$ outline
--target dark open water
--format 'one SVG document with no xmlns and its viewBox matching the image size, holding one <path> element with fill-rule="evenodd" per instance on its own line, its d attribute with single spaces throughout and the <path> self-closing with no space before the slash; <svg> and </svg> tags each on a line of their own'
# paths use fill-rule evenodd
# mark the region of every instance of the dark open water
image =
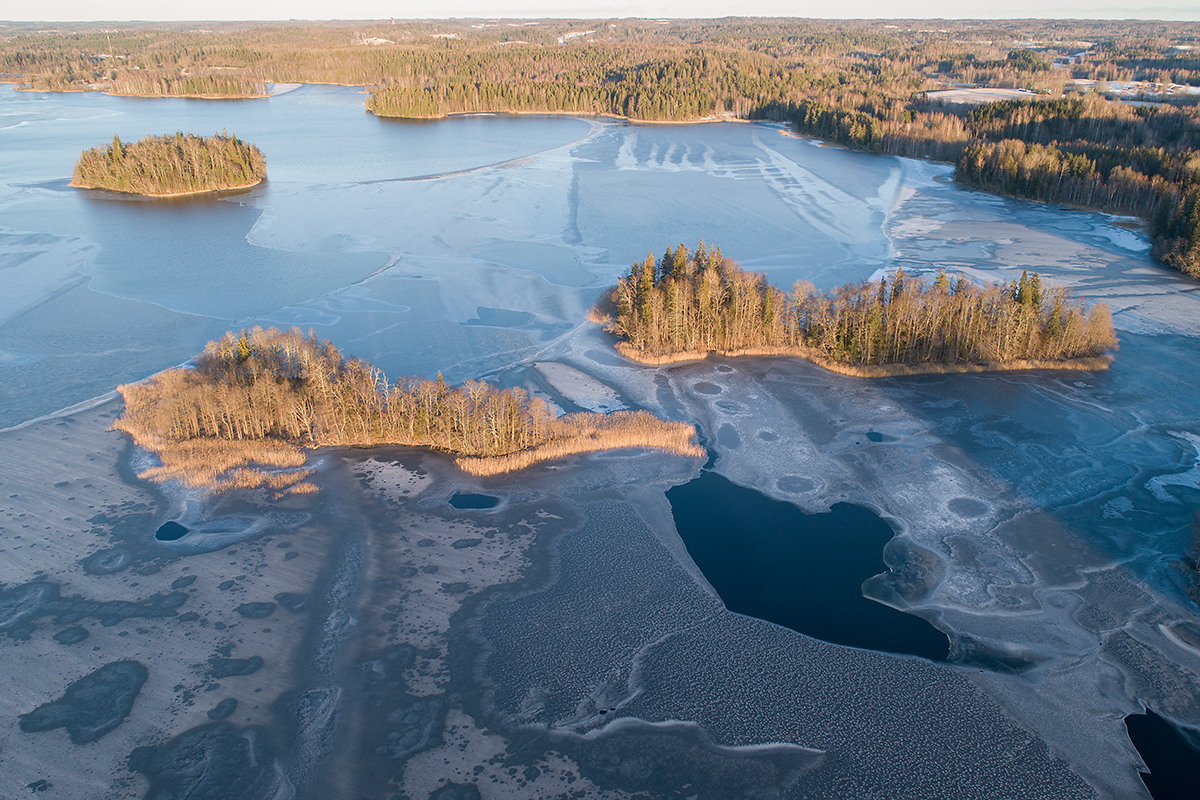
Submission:
<svg viewBox="0 0 1200 800">
<path fill-rule="evenodd" d="M 923 619 L 863 597 L 862 582 L 886 569 L 881 552 L 894 533 L 888 524 L 868 508 L 845 503 L 834 504 L 828 514 L 806 514 L 797 507 L 737 485 L 714 472 L 705 472 L 697 479 L 667 492 L 678 531 L 697 565 L 730 610 L 778 624 L 820 640 L 841 645 L 944 660 L 950 647 L 947 637 Z"/>
</svg>

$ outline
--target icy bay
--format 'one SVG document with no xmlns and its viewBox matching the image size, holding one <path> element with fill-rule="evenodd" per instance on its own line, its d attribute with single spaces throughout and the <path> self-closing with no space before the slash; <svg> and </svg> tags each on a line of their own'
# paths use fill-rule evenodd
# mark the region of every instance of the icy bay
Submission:
<svg viewBox="0 0 1200 800">
<path fill-rule="evenodd" d="M 264 100 L 219 102 L 0 92 L 0 586 L 0 666 L 9 682 L 0 734 L 0 795 L 43 785 L 63 797 L 138 797 L 153 789 L 217 798 L 236 785 L 252 796 L 523 796 L 762 792 L 792 796 L 1147 797 L 1122 717 L 1147 707 L 1175 724 L 1200 725 L 1200 614 L 1184 592 L 1191 521 L 1200 499 L 1198 483 L 1200 284 L 1152 265 L 1144 235 L 1114 219 L 960 190 L 942 165 L 846 152 L 754 124 L 645 126 L 563 117 L 466 117 L 428 123 L 390 123 L 367 115 L 354 88 L 300 86 Z M 224 331 L 254 325 L 309 328 L 388 373 L 521 385 L 567 411 L 639 408 L 700 425 L 723 478 L 814 513 L 843 502 L 871 509 L 897 533 L 877 555 L 889 569 L 863 583 L 865 596 L 932 622 L 951 642 L 946 663 L 833 645 L 726 610 L 677 535 L 667 492 L 700 474 L 696 460 L 627 451 L 578 457 L 504 477 L 468 479 L 441 455 L 398 449 L 323 451 L 313 459 L 320 493 L 277 501 L 253 492 L 213 498 L 135 479 L 146 460 L 111 429 L 114 387 L 180 363 Z M 785 289 L 801 278 L 826 288 L 896 268 L 1007 281 L 1026 269 L 1112 307 L 1122 347 L 1109 371 L 849 379 L 791 359 L 734 359 L 647 369 L 622 360 L 586 315 L 595 298 L 651 246 L 704 238 Z M 224 128 L 259 145 L 268 159 L 269 182 L 228 197 L 146 202 L 67 187 L 72 161 L 84 147 L 180 129 L 206 135 Z M 217 766 L 189 785 L 197 753 Z M 154 537 L 167 521 L 185 529 L 175 540 Z"/>
</svg>

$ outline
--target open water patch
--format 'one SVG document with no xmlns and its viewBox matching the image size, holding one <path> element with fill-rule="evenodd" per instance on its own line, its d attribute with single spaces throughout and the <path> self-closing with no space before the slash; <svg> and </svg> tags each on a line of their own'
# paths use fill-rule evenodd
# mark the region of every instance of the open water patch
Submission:
<svg viewBox="0 0 1200 800">
<path fill-rule="evenodd" d="M 791 503 L 776 501 L 754 490 L 738 486 L 716 473 L 706 472 L 699 477 L 668 492 L 676 527 L 693 559 L 729 610 L 778 624 L 816 639 L 840 645 L 945 661 L 949 651 L 949 638 L 923 619 L 867 598 L 862 591 L 863 583 L 886 568 L 881 553 L 894 534 L 887 522 L 865 507 L 844 503 L 835 504 L 829 513 L 807 514 Z"/>
<path fill-rule="evenodd" d="M 168 521 L 159 527 L 155 534 L 155 539 L 159 541 L 175 541 L 180 539 L 188 533 L 188 529 L 179 523 L 172 521 Z"/>
<path fill-rule="evenodd" d="M 166 523 L 157 530 L 155 538 L 171 547 L 174 551 L 182 555 L 193 555 L 215 551 L 247 539 L 264 529 L 268 523 L 262 519 L 254 520 L 230 517 L 212 520 L 198 525 L 190 529 L 176 523 Z M 164 536 L 164 529 L 169 525 L 176 525 L 166 531 Z"/>
<path fill-rule="evenodd" d="M 1175 800 L 1196 797 L 1196 786 L 1200 784 L 1200 731 L 1178 728 L 1148 709 L 1145 714 L 1134 714 L 1124 717 L 1130 739 L 1150 771 L 1139 775 L 1154 800 Z"/>
<path fill-rule="evenodd" d="M 456 493 L 449 498 L 450 505 L 456 509 L 465 510 L 471 510 L 490 509 L 496 507 L 499 503 L 499 498 L 491 495 L 472 493 Z"/>
</svg>

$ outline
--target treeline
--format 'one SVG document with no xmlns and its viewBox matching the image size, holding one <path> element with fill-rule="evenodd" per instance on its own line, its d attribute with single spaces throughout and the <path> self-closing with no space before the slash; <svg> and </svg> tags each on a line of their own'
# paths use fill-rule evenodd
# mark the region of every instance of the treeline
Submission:
<svg viewBox="0 0 1200 800">
<path fill-rule="evenodd" d="M 1147 221 L 1153 247 L 1153 255 L 1163 263 L 1193 277 L 1200 277 L 1200 183 L 1193 172 L 1200 166 L 1200 155 L 1190 153 L 1163 159 L 1169 166 L 1168 173 L 1181 174 L 1181 179 L 1173 181 L 1161 174 L 1148 175 L 1134 166 L 1114 166 L 1106 171 L 1084 152 L 1070 152 L 1074 148 L 1051 145 L 1027 145 L 1018 139 L 998 142 L 976 142 L 965 147 L 955 175 L 965 185 L 1014 196 L 1138 216 Z"/>
<path fill-rule="evenodd" d="M 112 144 L 84 151 L 75 166 L 71 185 L 84 188 L 99 188 L 151 196 L 224 190 L 254 185 L 266 178 L 266 161 L 258 148 L 231 135 L 223 134 L 205 137 L 178 132 L 172 135 L 148 136 L 132 144 L 125 144 L 115 135 Z"/>
<path fill-rule="evenodd" d="M 292 459 L 298 448 L 334 445 L 364 446 L 384 443 L 428 447 L 474 459 L 524 455 L 504 462 L 506 470 L 546 458 L 612 447 L 652 447 L 692 455 L 703 452 L 690 443 L 694 429 L 684 424 L 661 421 L 644 412 L 619 412 L 608 415 L 582 414 L 554 418 L 547 404 L 519 388 L 502 389 L 476 380 L 453 388 L 440 379 L 407 378 L 391 384 L 380 371 L 357 359 L 344 357 L 331 343 L 300 332 L 256 328 L 209 343 L 190 369 L 170 369 L 142 383 L 121 386 L 126 409 L 115 426 L 161 457 L 165 466 L 148 474 L 157 478 L 180 478 L 199 485 L 271 485 L 269 475 L 246 465 L 296 466 L 304 461 Z M 467 467 L 481 474 L 497 471 L 485 462 L 471 461 Z M 243 471 L 230 479 L 230 470 Z"/>
<path fill-rule="evenodd" d="M 395 86 L 373 92 L 367 102 L 368 109 L 379 116 L 411 118 L 437 118 L 453 113 L 477 113 L 566 112 L 592 115 L 609 114 L 644 120 L 669 121 L 693 120 L 711 115 L 716 111 L 716 102 L 710 94 L 692 87 L 647 86 L 619 81 L 611 85 L 582 85 L 575 81 L 542 81 L 534 83 L 501 83 L 462 81 L 438 81 L 430 87 Z"/>
<path fill-rule="evenodd" d="M 619 115 L 641 120 L 687 121 L 722 113 L 744 117 L 761 117 L 780 104 L 839 84 L 839 72 L 859 69 L 860 56 L 827 56 L 815 61 L 773 56 L 753 50 L 582 43 L 578 46 L 550 51 L 525 44 L 479 52 L 433 52 L 405 57 L 402 51 L 379 54 L 398 62 L 386 71 L 390 74 L 368 100 L 368 108 L 380 115 L 426 117 L 467 112 L 543 111 Z M 873 82 L 882 75 L 879 64 L 863 71 Z M 890 69 L 882 77 L 900 79 Z"/>
<path fill-rule="evenodd" d="M 275 439 L 306 445 L 366 445 L 381 442 L 428 446 L 451 452 L 480 456 L 504 454 L 542 443 L 548 437 L 552 416 L 545 402 L 517 388 L 501 390 L 481 381 L 450 388 L 443 380 L 404 379 L 393 386 L 380 371 L 357 359 L 344 357 L 332 344 L 296 330 L 256 329 L 210 342 L 195 361 L 195 368 L 168 370 L 147 382 L 126 387 L 123 425 L 149 431 L 173 441 L 200 439 L 249 440 Z"/>
<path fill-rule="evenodd" d="M 825 292 L 798 281 L 789 295 L 770 285 L 762 274 L 748 273 L 702 241 L 694 253 L 681 244 L 656 261 L 652 254 L 632 268 L 611 293 L 613 315 L 608 329 L 626 339 L 635 353 L 657 358 L 682 353 L 727 352 L 788 348 L 842 365 L 934 365 L 979 364 L 999 367 L 1017 362 L 1055 362 L 1099 356 L 1116 346 L 1110 312 L 1101 304 L 1088 310 L 1065 289 L 1044 287 L 1038 275 L 1025 274 L 1009 285 L 978 285 L 961 276 L 953 282 L 943 273 L 931 282 L 898 271 L 890 280 L 866 281 Z"/>
<path fill-rule="evenodd" d="M 919 111 L 919 105 L 906 99 L 877 97 L 869 100 L 867 95 L 850 98 L 805 99 L 792 103 L 782 103 L 764 110 L 755 116 L 766 119 L 778 119 L 791 122 L 798 133 L 834 142 L 855 149 L 882 154 L 953 162 L 959 158 L 965 145 L 972 137 L 962 117 L 951 113 Z"/>
<path fill-rule="evenodd" d="M 1190 113 L 1176 113 L 1171 106 L 1140 106 L 1107 102 L 1095 95 L 1089 95 L 1034 102 L 1009 100 L 979 106 L 968 112 L 966 121 L 973 135 L 990 140 L 1019 139 L 1028 143 L 1049 144 L 1056 142 L 1072 142 L 1101 143 L 1121 149 L 1150 148 L 1166 148 L 1173 151 L 1200 150 L 1200 118 Z"/>
<path fill-rule="evenodd" d="M 84 25 L 47 31 L 10 24 L 0 45 L 0 74 L 15 75 L 30 88 L 115 90 L 119 80 L 153 84 L 170 93 L 220 94 L 234 91 L 228 83 L 200 87 L 185 78 L 210 76 L 243 78 L 242 90 L 269 81 L 355 83 L 375 88 L 435 89 L 443 82 L 516 84 L 560 80 L 591 86 L 637 83 L 640 73 L 658 73 L 669 94 L 675 89 L 674 67 L 683 66 L 679 79 L 689 81 L 686 61 L 700 57 L 727 61 L 720 74 L 699 82 L 716 108 L 741 115 L 807 99 L 875 116 L 881 102 L 909 104 L 918 93 L 949 81 L 1060 92 L 1068 80 L 1172 80 L 1200 85 L 1197 56 L 1187 48 L 1196 38 L 1186 23 L 1096 21 L 1071 23 L 939 21 L 939 30 L 923 29 L 920 24 L 886 26 L 877 21 L 761 20 L 730 19 L 655 21 L 623 20 L 506 22 L 416 21 L 390 25 L 371 23 L 213 25 L 212 30 L 198 31 L 142 24 L 116 30 Z M 1071 59 L 1070 67 L 1051 67 L 1059 56 Z"/>
<path fill-rule="evenodd" d="M 940 30 L 880 25 L 877 21 L 729 20 L 619 21 L 447 22 L 216 25 L 209 31 L 174 30 L 145 25 L 115 31 L 82 25 L 78 30 L 28 31 L 13 27 L 0 46 L 0 73 L 16 75 L 30 88 L 115 89 L 119 78 L 156 87 L 173 94 L 234 92 L 227 83 L 201 88 L 183 79 L 207 75 L 243 78 L 242 90 L 269 81 L 357 83 L 382 91 L 448 90 L 443 110 L 468 110 L 452 103 L 455 84 L 499 84 L 507 96 L 520 84 L 561 81 L 585 87 L 609 87 L 630 98 L 643 80 L 652 78 L 670 98 L 703 89 L 706 107 L 741 115 L 760 114 L 777 105 L 809 100 L 873 115 L 881 102 L 908 104 L 921 90 L 937 88 L 944 80 L 1053 89 L 1070 77 L 1092 77 L 1101 64 L 1109 67 L 1100 79 L 1127 78 L 1104 58 L 1123 58 L 1127 50 L 1095 48 L 1093 61 L 1077 61 L 1070 72 L 1046 68 L 1054 53 L 1079 51 L 1069 37 L 1105 42 L 1124 35 L 1155 43 L 1155 67 L 1186 69 L 1196 58 L 1170 46 L 1193 38 L 1185 24 L 1102 22 L 1053 25 L 940 21 Z M 707 57 L 718 68 L 696 76 L 694 61 Z M 1040 36 L 1050 40 L 1037 52 L 1022 44 Z M 564 38 L 587 29 L 588 35 Z"/>
<path fill-rule="evenodd" d="M 113 77 L 110 90 L 113 94 L 135 96 L 253 97 L 267 96 L 268 92 L 264 83 L 242 76 L 222 74 L 208 74 L 180 76 L 160 73 L 134 72 L 122 72 Z"/>
</svg>

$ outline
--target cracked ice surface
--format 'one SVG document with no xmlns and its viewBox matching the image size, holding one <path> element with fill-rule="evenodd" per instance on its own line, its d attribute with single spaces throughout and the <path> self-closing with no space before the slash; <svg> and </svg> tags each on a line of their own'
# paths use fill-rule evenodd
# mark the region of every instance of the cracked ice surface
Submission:
<svg viewBox="0 0 1200 800">
<path fill-rule="evenodd" d="M 1177 429 L 1197 424 L 1186 383 L 1198 364 L 1189 342 L 1126 334 L 1118 360 L 1108 372 L 931 376 L 870 381 L 848 380 L 792 359 L 718 359 L 656 370 L 656 407 L 702 424 L 719 454 L 716 469 L 736 482 L 817 511 L 839 501 L 857 502 L 882 512 L 899 532 L 884 554 L 893 571 L 868 587 L 873 596 L 895 605 L 933 613 L 953 639 L 952 660 L 971 669 L 967 678 L 996 698 L 1105 794 L 1139 793 L 1129 767 L 1136 764 L 1119 717 L 1147 704 L 1186 724 L 1200 723 L 1198 651 L 1174 632 L 1195 626 L 1196 608 L 1182 595 L 1178 565 L 1195 501 L 1195 435 Z M 914 573 L 914 550 L 936 554 L 937 574 Z"/>
</svg>

